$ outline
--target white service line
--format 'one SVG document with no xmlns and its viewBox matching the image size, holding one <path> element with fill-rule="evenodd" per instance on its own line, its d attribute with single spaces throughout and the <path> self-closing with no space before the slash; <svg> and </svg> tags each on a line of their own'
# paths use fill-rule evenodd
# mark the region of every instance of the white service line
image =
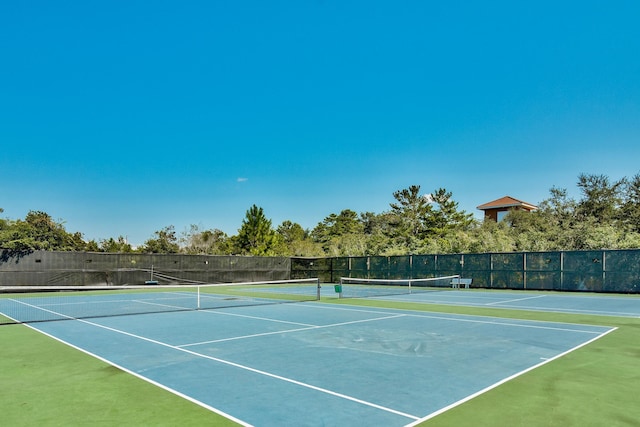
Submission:
<svg viewBox="0 0 640 427">
<path fill-rule="evenodd" d="M 546 297 L 546 295 L 537 295 L 539 296 L 526 297 L 524 298 L 512 299 L 501 301 L 494 302 L 490 303 L 486 303 L 487 306 L 514 302 L 527 300 L 541 298 Z"/>
<path fill-rule="evenodd" d="M 557 326 L 548 326 L 551 325 L 561 325 L 586 326 L 581 324 L 575 324 L 564 322 L 529 320 L 521 320 L 525 323 L 515 323 L 518 319 L 499 318 L 491 316 L 475 315 L 468 315 L 462 314 L 450 316 L 445 316 L 433 314 L 422 314 L 425 313 L 431 313 L 411 310 L 404 310 L 408 313 L 403 316 L 410 317 L 416 317 L 456 322 L 486 324 L 492 324 L 500 326 L 507 326 L 521 328 L 542 329 L 593 334 L 597 334 L 601 331 L 594 331 L 579 329 L 564 328 Z M 392 313 L 388 311 L 372 310 L 362 306 L 345 305 L 335 306 L 309 305 L 305 307 L 327 310 L 334 310 L 351 311 L 381 314 Z M 585 325 L 588 326 L 595 326 L 608 328 L 608 326 L 598 325 Z M 504 321 L 488 320 L 481 320 L 484 319 L 499 319 Z"/>
<path fill-rule="evenodd" d="M 229 312 L 221 310 L 215 309 L 202 309 L 197 312 L 204 314 L 228 316 L 246 318 L 257 320 L 260 320 L 272 322 L 289 324 L 307 327 L 312 327 L 317 325 L 283 320 L 264 317 L 247 315 Z M 234 308 L 233 306 L 231 307 L 221 307 L 224 308 Z"/>
<path fill-rule="evenodd" d="M 227 338 L 180 345 L 176 346 L 181 348 L 206 344 L 229 341 L 251 338 L 263 336 L 282 334 L 296 332 L 318 329 L 329 328 L 353 324 L 370 322 L 375 321 L 401 317 L 405 317 L 407 315 L 399 314 L 398 315 L 394 315 L 376 318 L 352 321 L 332 324 L 324 325 L 317 325 L 287 330 L 268 332 L 228 338 Z M 269 319 L 259 318 L 263 320 L 271 320 Z M 250 316 L 242 316 L 245 317 L 252 317 Z"/>
</svg>

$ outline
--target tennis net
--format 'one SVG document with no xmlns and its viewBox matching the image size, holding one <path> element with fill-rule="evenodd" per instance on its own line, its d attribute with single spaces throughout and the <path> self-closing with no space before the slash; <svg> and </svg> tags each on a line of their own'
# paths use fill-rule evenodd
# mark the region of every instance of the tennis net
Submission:
<svg viewBox="0 0 640 427">
<path fill-rule="evenodd" d="M 396 295 L 440 291 L 452 289 L 452 281 L 460 278 L 459 274 L 458 275 L 445 276 L 429 278 L 403 279 L 377 279 L 355 278 L 344 277 L 340 278 L 340 287 L 339 289 L 341 298 L 361 298 Z"/>
<path fill-rule="evenodd" d="M 240 306 L 248 306 L 318 300 L 320 295 L 320 280 L 315 279 L 285 280 L 219 284 L 167 286 L 163 285 L 128 286 L 36 287 L 0 287 L 0 324 L 23 323 L 113 316 L 179 311 L 204 310 Z"/>
</svg>

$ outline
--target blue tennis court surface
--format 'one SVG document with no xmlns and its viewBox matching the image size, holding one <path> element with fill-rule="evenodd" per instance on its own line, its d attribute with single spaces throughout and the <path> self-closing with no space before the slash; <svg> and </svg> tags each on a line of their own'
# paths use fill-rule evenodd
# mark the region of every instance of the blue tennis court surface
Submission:
<svg viewBox="0 0 640 427">
<path fill-rule="evenodd" d="M 343 426 L 366 425 L 405 426 L 420 422 L 505 381 L 588 343 L 612 331 L 609 327 L 554 323 L 371 308 L 310 302 L 292 304 L 238 307 L 209 310 L 147 314 L 37 323 L 30 326 L 244 425 L 269 426 Z"/>
<path fill-rule="evenodd" d="M 425 303 L 479 307 L 501 308 L 578 314 L 631 317 L 640 317 L 640 297 L 633 295 L 581 294 L 573 293 L 558 293 L 527 291 L 523 291 L 459 290 L 444 290 L 441 291 L 411 294 L 386 296 L 380 298 L 387 300 L 409 302 L 421 302 Z"/>
</svg>

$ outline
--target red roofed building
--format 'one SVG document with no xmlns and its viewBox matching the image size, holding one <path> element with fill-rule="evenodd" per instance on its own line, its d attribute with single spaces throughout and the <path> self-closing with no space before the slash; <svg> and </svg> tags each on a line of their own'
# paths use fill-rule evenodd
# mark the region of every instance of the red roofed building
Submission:
<svg viewBox="0 0 640 427">
<path fill-rule="evenodd" d="M 511 210 L 517 210 L 532 211 L 537 209 L 537 206 L 514 198 L 509 196 L 505 196 L 501 198 L 478 206 L 477 209 L 484 211 L 484 219 L 491 219 L 495 221 L 499 221 L 503 219 L 506 214 Z"/>
</svg>

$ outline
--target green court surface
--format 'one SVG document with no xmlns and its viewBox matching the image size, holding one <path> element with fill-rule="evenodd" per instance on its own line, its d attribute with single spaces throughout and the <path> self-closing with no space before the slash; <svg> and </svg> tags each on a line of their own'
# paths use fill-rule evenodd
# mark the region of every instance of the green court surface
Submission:
<svg viewBox="0 0 640 427">
<path fill-rule="evenodd" d="M 412 310 L 434 318 L 441 312 L 463 320 L 467 315 L 507 319 L 561 323 L 572 325 L 601 325 L 615 330 L 580 348 L 444 410 L 420 424 L 428 426 L 456 426 L 463 425 L 486 426 L 504 425 L 541 426 L 629 426 L 636 425 L 640 415 L 636 399 L 640 391 L 640 318 L 503 309 L 490 307 L 467 307 L 395 301 L 324 298 L 321 304 L 344 308 L 396 310 Z M 0 328 L 0 369 L 3 388 L 3 397 L 0 409 L 4 425 L 234 425 L 232 421 L 187 399 L 177 395 L 40 333 L 24 325 L 5 325 Z M 420 375 L 420 366 L 408 366 L 414 376 Z M 260 308 L 270 314 L 278 306 Z M 42 324 L 61 324 L 74 321 L 61 321 Z M 308 418 L 313 419 L 315 411 L 308 411 Z M 117 322 L 127 323 L 122 316 Z M 134 324 L 136 316 L 128 316 Z M 331 361 L 338 367 L 340 360 Z"/>
</svg>

